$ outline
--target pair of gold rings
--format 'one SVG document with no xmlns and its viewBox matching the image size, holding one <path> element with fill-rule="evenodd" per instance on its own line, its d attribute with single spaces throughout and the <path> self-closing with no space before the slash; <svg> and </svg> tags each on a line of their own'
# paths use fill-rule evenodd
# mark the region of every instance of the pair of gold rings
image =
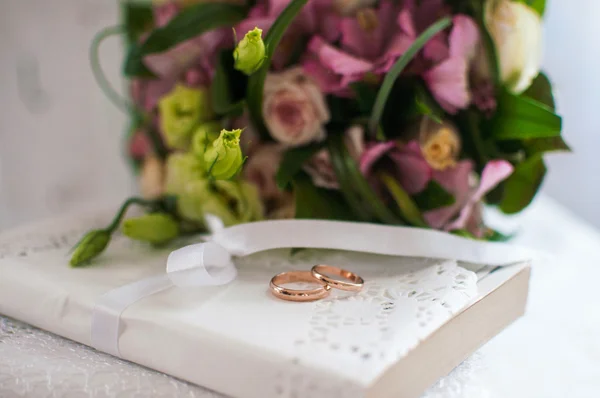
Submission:
<svg viewBox="0 0 600 398">
<path fill-rule="evenodd" d="M 270 288 L 273 294 L 278 298 L 290 301 L 313 301 L 325 298 L 329 295 L 332 288 L 348 291 L 357 292 L 362 289 L 364 282 L 363 278 L 358 275 L 351 272 L 334 266 L 320 264 L 312 267 L 311 271 L 292 271 L 280 273 L 272 278 L 270 282 Z M 283 287 L 282 284 L 297 283 L 304 282 L 318 285 L 318 287 L 311 289 L 291 289 Z M 343 279 L 336 279 L 327 275 L 333 275 Z"/>
</svg>

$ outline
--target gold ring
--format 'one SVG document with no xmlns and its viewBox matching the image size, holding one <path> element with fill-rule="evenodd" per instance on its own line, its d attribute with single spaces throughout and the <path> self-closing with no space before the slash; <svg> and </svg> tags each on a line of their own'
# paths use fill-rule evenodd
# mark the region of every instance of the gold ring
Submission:
<svg viewBox="0 0 600 398">
<path fill-rule="evenodd" d="M 363 278 L 356 274 L 340 268 L 328 265 L 319 264 L 312 267 L 311 272 L 314 278 L 330 286 L 337 289 L 356 292 L 361 290 L 364 284 Z M 328 277 L 325 273 L 337 276 L 347 280 L 340 280 Z"/>
<path fill-rule="evenodd" d="M 292 271 L 290 272 L 284 272 L 274 276 L 270 282 L 270 288 L 273 294 L 278 298 L 290 301 L 298 301 L 302 302 L 319 300 L 328 296 L 331 288 L 330 286 L 314 278 L 312 273 L 309 271 Z M 283 283 L 306 282 L 319 285 L 318 288 L 304 290 L 300 289 L 288 289 L 281 286 Z"/>
</svg>

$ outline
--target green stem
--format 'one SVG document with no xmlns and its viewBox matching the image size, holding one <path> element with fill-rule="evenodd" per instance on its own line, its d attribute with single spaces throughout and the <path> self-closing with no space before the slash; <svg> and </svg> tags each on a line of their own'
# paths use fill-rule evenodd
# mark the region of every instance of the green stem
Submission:
<svg viewBox="0 0 600 398">
<path fill-rule="evenodd" d="M 441 31 L 449 27 L 452 21 L 448 16 L 439 20 L 432 25 L 419 36 L 405 53 L 399 58 L 386 75 L 377 95 L 369 123 L 369 129 L 371 136 L 376 136 L 377 128 L 389 96 L 396 80 L 405 68 L 425 45 L 428 41 Z"/>
<path fill-rule="evenodd" d="M 271 64 L 272 57 L 284 34 L 289 26 L 300 12 L 308 0 L 292 0 L 280 14 L 271 27 L 265 37 L 264 41 L 266 49 L 266 58 L 259 70 L 249 77 L 246 97 L 250 119 L 255 129 L 263 136 L 269 136 L 264 123 L 262 112 L 264 83 Z"/>
<path fill-rule="evenodd" d="M 401 225 L 405 223 L 390 210 L 376 194 L 371 187 L 358 168 L 355 161 L 350 155 L 346 147 L 343 139 L 343 135 L 339 134 L 332 134 L 330 137 L 330 151 L 336 172 L 343 175 L 343 179 L 347 181 L 349 185 L 349 189 L 345 193 L 346 198 L 350 197 L 352 201 L 357 201 L 361 206 L 361 211 L 371 215 L 381 222 L 386 224 Z"/>
<path fill-rule="evenodd" d="M 116 215 L 113 219 L 111 223 L 105 230 L 112 234 L 116 231 L 120 224 L 129 207 L 134 204 L 146 207 L 155 206 L 160 203 L 160 199 L 154 200 L 147 200 L 142 198 L 136 197 L 131 197 L 124 202 Z"/>
<path fill-rule="evenodd" d="M 341 191 L 346 201 L 353 211 L 361 221 L 372 221 L 373 218 L 366 208 L 365 204 L 361 200 L 358 194 L 354 191 L 351 180 L 349 180 L 348 171 L 343 160 L 343 155 L 332 138 L 329 141 L 329 151 L 333 167 L 339 183 Z"/>
<path fill-rule="evenodd" d="M 470 110 L 467 110 L 466 115 L 466 120 L 468 127 L 468 131 L 473 145 L 475 150 L 476 159 L 479 169 L 482 170 L 488 160 L 487 156 L 485 155 L 486 151 L 484 142 L 481 136 L 477 118 L 476 117 L 474 111 Z"/>
</svg>

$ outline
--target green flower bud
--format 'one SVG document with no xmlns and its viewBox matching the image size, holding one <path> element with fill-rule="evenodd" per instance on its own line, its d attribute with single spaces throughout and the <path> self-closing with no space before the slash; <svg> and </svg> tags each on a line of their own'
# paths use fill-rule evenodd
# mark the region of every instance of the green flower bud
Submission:
<svg viewBox="0 0 600 398">
<path fill-rule="evenodd" d="M 175 153 L 170 155 L 167 159 L 166 168 L 165 191 L 168 194 L 172 194 L 177 195 L 185 191 L 186 184 L 193 181 L 205 178 L 205 169 L 203 156 L 199 156 L 191 152 L 187 153 Z"/>
<path fill-rule="evenodd" d="M 221 129 L 221 123 L 217 121 L 210 121 L 212 122 L 207 122 L 200 125 L 196 128 L 193 134 L 192 143 L 192 150 L 196 155 L 204 157 L 204 154 L 210 146 L 219 136 L 219 132 Z"/>
<path fill-rule="evenodd" d="M 73 249 L 73 252 L 70 261 L 70 265 L 73 267 L 78 267 L 99 255 L 104 251 L 111 239 L 111 235 L 109 231 L 105 230 L 93 230 L 84 235 L 83 237 L 76 245 Z"/>
<path fill-rule="evenodd" d="M 152 244 L 162 244 L 170 241 L 179 236 L 179 227 L 176 221 L 171 215 L 164 213 L 153 213 L 137 217 L 128 219 L 123 222 L 122 231 L 124 235 L 132 239 L 151 243 Z"/>
<path fill-rule="evenodd" d="M 253 30 L 249 31 L 241 41 L 237 45 L 233 53 L 234 61 L 234 68 L 242 72 L 247 75 L 250 75 L 257 71 L 262 65 L 266 57 L 265 54 L 265 46 L 261 36 L 262 36 L 262 30 L 256 27 Z"/>
<path fill-rule="evenodd" d="M 204 160 L 209 173 L 212 177 L 218 180 L 224 180 L 231 179 L 240 171 L 244 161 L 240 145 L 240 136 L 242 132 L 240 129 L 230 131 L 222 130 L 219 136 L 206 151 L 204 155 Z"/>
<path fill-rule="evenodd" d="M 182 217 L 191 221 L 204 222 L 204 215 L 209 214 L 217 216 L 228 226 L 240 223 L 258 220 L 263 217 L 263 211 L 258 192 L 251 184 L 237 181 L 216 181 L 200 180 L 188 184 L 186 192 L 179 197 L 178 206 L 179 213 Z"/>
<path fill-rule="evenodd" d="M 210 104 L 210 94 L 208 90 L 191 88 L 178 84 L 170 93 L 162 98 L 159 103 L 160 125 L 167 144 L 170 148 L 179 149 L 186 149 L 189 145 L 192 133 L 194 128 L 198 123 L 209 120 L 214 116 Z"/>
</svg>

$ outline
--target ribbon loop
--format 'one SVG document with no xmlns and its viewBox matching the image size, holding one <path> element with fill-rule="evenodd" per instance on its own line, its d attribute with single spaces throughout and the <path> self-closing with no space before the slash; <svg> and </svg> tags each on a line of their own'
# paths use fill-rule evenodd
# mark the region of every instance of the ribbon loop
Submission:
<svg viewBox="0 0 600 398">
<path fill-rule="evenodd" d="M 167 275 L 173 284 L 180 287 L 203 286 L 217 286 L 226 284 L 234 280 L 237 275 L 237 271 L 233 263 L 231 254 L 219 244 L 212 242 L 204 242 L 206 243 L 193 244 L 174 251 L 170 254 L 167 260 Z"/>
</svg>

